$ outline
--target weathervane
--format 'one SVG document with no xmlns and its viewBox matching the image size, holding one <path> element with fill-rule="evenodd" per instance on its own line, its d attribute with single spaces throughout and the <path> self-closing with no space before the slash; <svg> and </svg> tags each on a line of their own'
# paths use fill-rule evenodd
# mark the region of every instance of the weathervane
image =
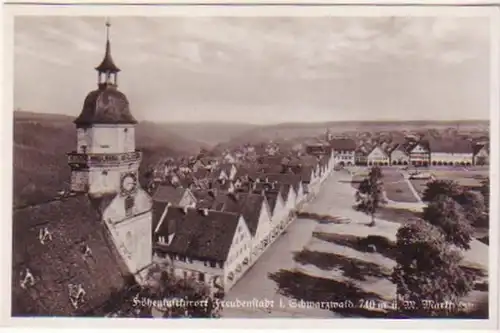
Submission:
<svg viewBox="0 0 500 333">
<path fill-rule="evenodd" d="M 107 40 L 109 40 L 109 30 L 111 25 L 109 17 L 106 17 L 106 24 L 105 22 L 106 28 L 106 32 Z"/>
</svg>

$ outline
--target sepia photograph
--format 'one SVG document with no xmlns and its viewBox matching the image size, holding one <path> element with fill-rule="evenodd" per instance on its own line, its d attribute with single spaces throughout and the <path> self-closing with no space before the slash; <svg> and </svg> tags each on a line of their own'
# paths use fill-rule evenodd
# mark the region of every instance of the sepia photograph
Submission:
<svg viewBox="0 0 500 333">
<path fill-rule="evenodd" d="M 12 157 L 12 214 L 8 261 L 11 319 L 41 317 L 124 318 L 190 319 L 211 318 L 216 322 L 231 319 L 412 319 L 498 320 L 490 292 L 498 277 L 492 275 L 490 245 L 496 259 L 498 236 L 490 233 L 490 220 L 499 221 L 489 184 L 498 150 L 492 116 L 492 18 L 487 15 L 286 15 L 286 11 L 275 15 L 143 15 L 130 9 L 127 15 L 48 15 L 15 15 L 12 19 L 12 106 Z"/>
</svg>

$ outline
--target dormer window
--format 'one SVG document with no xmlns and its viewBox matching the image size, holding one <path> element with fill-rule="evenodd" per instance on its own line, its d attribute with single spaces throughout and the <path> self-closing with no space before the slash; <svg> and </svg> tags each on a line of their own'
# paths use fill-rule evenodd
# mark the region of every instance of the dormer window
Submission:
<svg viewBox="0 0 500 333">
<path fill-rule="evenodd" d="M 82 248 L 82 253 L 84 258 L 87 258 L 92 257 L 92 252 L 89 246 L 88 245 L 84 245 Z"/>
<path fill-rule="evenodd" d="M 35 284 L 35 280 L 34 277 L 31 272 L 27 267 L 24 271 L 25 272 L 21 272 L 21 279 L 20 284 L 21 288 L 25 289 L 34 285 Z"/>
<path fill-rule="evenodd" d="M 52 236 L 47 227 L 43 227 L 45 228 L 40 229 L 39 234 L 39 239 L 40 243 L 44 245 L 48 242 L 52 240 Z"/>
<path fill-rule="evenodd" d="M 69 298 L 74 308 L 77 309 L 84 303 L 84 298 L 86 294 L 86 293 L 81 284 L 76 285 L 74 284 L 70 284 L 68 285 L 69 293 Z"/>
</svg>

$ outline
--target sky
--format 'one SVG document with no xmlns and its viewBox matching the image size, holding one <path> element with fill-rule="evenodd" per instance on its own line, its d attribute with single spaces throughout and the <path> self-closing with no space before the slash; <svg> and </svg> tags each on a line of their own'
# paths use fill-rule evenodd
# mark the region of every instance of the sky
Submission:
<svg viewBox="0 0 500 333">
<path fill-rule="evenodd" d="M 486 18 L 466 17 L 241 17 L 138 17 L 112 17 L 110 34 L 112 57 L 119 68 L 118 87 L 128 98 L 132 112 L 137 119 L 163 122 L 194 121 L 265 123 L 361 120 L 434 120 L 489 119 L 489 43 L 489 22 Z M 97 75 L 94 69 L 103 58 L 106 34 L 104 17 L 25 16 L 15 18 L 14 45 L 14 107 L 35 112 L 56 113 L 77 116 L 81 111 L 86 94 L 97 87 Z"/>
</svg>

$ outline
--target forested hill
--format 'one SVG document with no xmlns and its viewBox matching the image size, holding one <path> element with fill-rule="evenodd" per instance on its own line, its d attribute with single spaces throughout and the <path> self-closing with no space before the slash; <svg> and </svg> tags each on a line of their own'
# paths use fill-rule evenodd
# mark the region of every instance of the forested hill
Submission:
<svg viewBox="0 0 500 333">
<path fill-rule="evenodd" d="M 50 200 L 60 191 L 68 188 L 70 177 L 70 169 L 67 163 L 66 153 L 76 149 L 76 134 L 75 125 L 71 122 L 75 119 L 71 116 L 15 111 L 14 116 L 14 142 L 13 153 L 14 167 L 13 196 L 14 206 L 21 206 Z M 137 127 L 136 141 L 137 147 L 143 151 L 143 161 L 141 167 L 141 173 L 160 159 L 164 157 L 176 157 L 195 154 L 202 148 L 207 148 L 205 144 L 181 136 L 170 131 L 164 125 L 147 122 L 141 122 Z"/>
</svg>

